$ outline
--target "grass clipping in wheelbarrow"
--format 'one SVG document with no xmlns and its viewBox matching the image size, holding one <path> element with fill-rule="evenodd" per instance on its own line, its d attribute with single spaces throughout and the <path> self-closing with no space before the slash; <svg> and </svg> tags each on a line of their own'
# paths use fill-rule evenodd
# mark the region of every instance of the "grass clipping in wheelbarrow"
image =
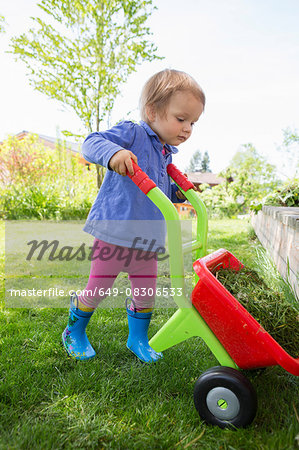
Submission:
<svg viewBox="0 0 299 450">
<path fill-rule="evenodd" d="M 215 274 L 217 278 L 225 287 L 246 309 L 278 343 L 284 350 L 294 357 L 299 357 L 299 310 L 286 299 L 283 293 L 269 288 L 261 277 L 254 271 L 247 268 L 243 268 L 237 272 L 227 269 L 221 269 Z"/>
</svg>

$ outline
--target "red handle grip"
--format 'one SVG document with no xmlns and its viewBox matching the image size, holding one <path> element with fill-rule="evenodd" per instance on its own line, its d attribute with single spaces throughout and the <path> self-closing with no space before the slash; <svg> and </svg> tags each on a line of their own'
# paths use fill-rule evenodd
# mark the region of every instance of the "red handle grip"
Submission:
<svg viewBox="0 0 299 450">
<path fill-rule="evenodd" d="M 167 167 L 167 172 L 170 177 L 186 192 L 190 189 L 194 189 L 195 188 L 192 182 L 190 182 L 184 174 L 173 164 L 169 164 Z"/>
<path fill-rule="evenodd" d="M 131 159 L 134 171 L 134 175 L 130 175 L 128 171 L 127 170 L 127 174 L 140 190 L 145 194 L 146 194 L 157 185 L 150 179 L 146 173 L 142 171 L 140 167 L 132 160 Z"/>
</svg>

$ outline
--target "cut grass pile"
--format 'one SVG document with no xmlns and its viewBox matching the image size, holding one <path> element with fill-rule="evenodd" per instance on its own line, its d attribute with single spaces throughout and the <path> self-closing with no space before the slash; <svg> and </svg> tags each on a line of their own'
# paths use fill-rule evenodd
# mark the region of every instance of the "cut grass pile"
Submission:
<svg viewBox="0 0 299 450">
<path fill-rule="evenodd" d="M 293 357 L 299 357 L 299 313 L 298 304 L 290 304 L 284 294 L 280 291 L 269 287 L 257 272 L 243 266 L 238 272 L 227 269 L 220 269 L 216 274 L 217 278 L 225 287 L 246 309 L 279 344 L 286 351 Z"/>
</svg>

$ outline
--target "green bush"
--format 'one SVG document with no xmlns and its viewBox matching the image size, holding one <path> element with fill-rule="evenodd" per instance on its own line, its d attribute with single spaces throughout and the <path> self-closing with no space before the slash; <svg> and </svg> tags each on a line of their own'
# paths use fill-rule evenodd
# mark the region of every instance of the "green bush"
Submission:
<svg viewBox="0 0 299 450">
<path fill-rule="evenodd" d="M 63 186 L 48 185 L 42 182 L 41 184 L 32 186 L 16 185 L 7 186 L 1 190 L 0 210 L 0 214 L 2 218 L 10 220 L 23 219 L 54 219 L 58 220 L 77 219 L 82 219 L 86 218 L 91 207 L 94 197 L 90 192 L 83 192 L 83 188 L 77 195 L 70 196 Z"/>
<path fill-rule="evenodd" d="M 264 199 L 263 205 L 281 206 L 286 207 L 299 207 L 299 181 L 298 177 L 293 179 L 286 182 L 279 188 L 272 193 L 268 194 Z"/>
<path fill-rule="evenodd" d="M 212 188 L 206 188 L 199 194 L 206 207 L 210 218 L 221 218 L 228 217 L 232 218 L 239 214 L 244 213 L 244 204 L 239 204 L 232 194 L 230 190 L 226 189 L 224 185 L 219 185 Z"/>
<path fill-rule="evenodd" d="M 59 206 L 59 198 L 52 187 L 43 184 L 34 186 L 14 185 L 5 187 L 1 193 L 1 216 L 6 219 L 26 219 L 30 218 L 45 219 L 53 219 L 57 217 Z"/>
<path fill-rule="evenodd" d="M 85 165 L 79 162 L 79 156 L 66 150 L 61 144 L 54 149 L 47 148 L 38 140 L 38 136 L 31 135 L 20 141 L 15 138 L 10 137 L 0 146 L 0 166 L 1 170 L 0 185 L 0 217 L 11 220 L 20 219 L 52 219 L 56 220 L 77 219 L 82 219 L 86 218 L 97 193 L 95 170 L 89 171 Z"/>
<path fill-rule="evenodd" d="M 251 206 L 251 210 L 257 213 L 264 206 L 291 207 L 299 207 L 299 178 L 294 178 L 287 181 L 280 186 L 272 192 L 266 196 L 259 202 L 254 202 Z"/>
</svg>

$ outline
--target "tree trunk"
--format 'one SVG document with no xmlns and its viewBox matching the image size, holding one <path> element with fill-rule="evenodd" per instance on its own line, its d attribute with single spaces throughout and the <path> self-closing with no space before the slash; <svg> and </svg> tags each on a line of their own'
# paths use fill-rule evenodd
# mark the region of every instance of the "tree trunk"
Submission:
<svg viewBox="0 0 299 450">
<path fill-rule="evenodd" d="M 97 180 L 97 188 L 100 189 L 101 185 L 102 185 L 104 173 L 103 172 L 103 167 L 97 164 L 96 166 Z M 98 133 L 99 129 L 100 119 L 99 114 L 100 102 L 98 101 L 97 105 L 96 124 L 96 130 Z M 98 88 L 99 90 L 100 88 L 100 83 Z"/>
<path fill-rule="evenodd" d="M 102 168 L 101 166 L 97 164 L 96 166 L 97 180 L 97 188 L 99 189 L 101 186 L 103 178 L 102 172 Z"/>
</svg>

